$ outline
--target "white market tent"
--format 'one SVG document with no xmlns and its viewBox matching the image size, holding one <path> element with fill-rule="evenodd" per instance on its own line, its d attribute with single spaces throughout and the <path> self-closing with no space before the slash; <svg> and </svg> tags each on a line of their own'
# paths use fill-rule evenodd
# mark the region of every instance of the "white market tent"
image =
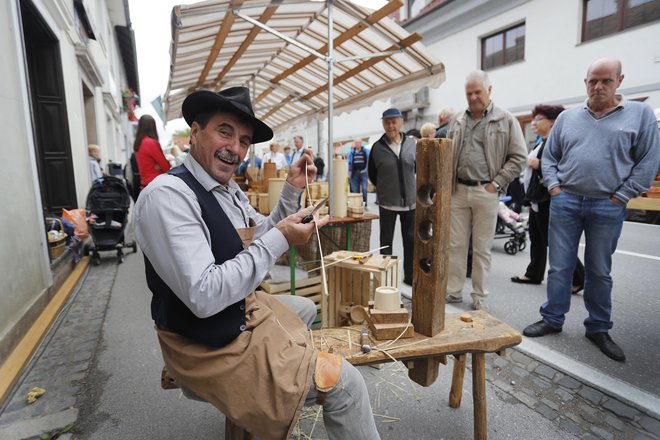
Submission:
<svg viewBox="0 0 660 440">
<path fill-rule="evenodd" d="M 328 158 L 332 158 L 332 116 L 339 112 L 346 112 L 407 91 L 415 91 L 423 86 L 438 87 L 444 80 L 444 66 L 420 43 L 421 35 L 410 34 L 387 16 L 403 6 L 402 0 L 392 0 L 376 12 L 345 0 L 306 1 L 298 0 L 211 0 L 193 4 L 173 7 L 170 76 L 163 102 L 167 121 L 181 117 L 181 103 L 190 92 L 201 89 L 218 90 L 234 86 L 245 86 L 251 89 L 255 114 L 275 131 L 291 124 L 328 117 Z"/>
</svg>

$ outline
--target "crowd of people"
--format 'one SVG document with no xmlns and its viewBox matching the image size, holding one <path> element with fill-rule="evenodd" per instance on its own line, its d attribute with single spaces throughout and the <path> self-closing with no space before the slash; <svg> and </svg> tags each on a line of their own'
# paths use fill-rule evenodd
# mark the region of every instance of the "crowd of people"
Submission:
<svg viewBox="0 0 660 440">
<path fill-rule="evenodd" d="M 231 420 L 261 438 L 285 438 L 292 430 L 302 405 L 317 401 L 322 404 L 329 439 L 379 439 L 364 381 L 359 372 L 346 361 L 316 350 L 308 332 L 316 314 L 316 306 L 307 298 L 285 295 L 265 295 L 254 290 L 289 246 L 305 244 L 330 218 L 316 214 L 310 224 L 301 220 L 313 210 L 298 206 L 305 184 L 316 179 L 323 165 L 298 135 L 293 138 L 294 151 L 273 141 L 262 160 L 289 169 L 279 202 L 267 217 L 256 212 L 232 177 L 245 163 L 251 144 L 273 139 L 272 129 L 254 115 L 247 88 L 235 87 L 216 92 L 194 91 L 183 101 L 182 112 L 190 128 L 190 153 L 172 170 L 160 147 L 153 118 L 141 117 L 134 146 L 141 191 L 135 207 L 136 238 L 145 256 L 146 278 L 153 294 L 151 310 L 164 361 L 177 383 L 220 409 Z M 446 296 L 447 303 L 463 302 L 470 250 L 473 256 L 470 295 L 474 310 L 488 310 L 488 284 L 492 243 L 501 197 L 521 173 L 530 214 L 531 260 L 524 273 L 510 278 L 515 283 L 540 284 L 548 261 L 547 301 L 539 307 L 542 319 L 523 329 L 526 336 L 537 337 L 560 332 L 573 294 L 583 290 L 586 337 L 611 359 L 625 361 L 624 351 L 611 339 L 611 262 L 622 227 L 627 200 L 647 190 L 660 167 L 660 138 L 653 111 L 645 104 L 628 100 L 616 92 L 624 78 L 620 61 L 606 57 L 589 65 L 585 80 L 587 100 L 572 109 L 542 104 L 533 109 L 532 128 L 540 141 L 529 153 L 518 119 L 490 99 L 493 87 L 485 71 L 470 72 L 465 79 L 466 110 L 456 113 L 449 107 L 441 109 L 437 126 L 425 123 L 418 136 L 450 138 L 453 145 L 449 275 Z M 404 114 L 392 107 L 382 113 L 383 135 L 368 149 L 356 139 L 348 156 L 351 191 L 362 193 L 365 204 L 368 180 L 374 185 L 378 202 L 381 254 L 391 254 L 396 221 L 400 220 L 403 245 L 403 282 L 412 286 L 416 189 L 416 138 L 403 131 Z M 582 233 L 585 238 L 584 266 L 576 256 Z"/>
</svg>

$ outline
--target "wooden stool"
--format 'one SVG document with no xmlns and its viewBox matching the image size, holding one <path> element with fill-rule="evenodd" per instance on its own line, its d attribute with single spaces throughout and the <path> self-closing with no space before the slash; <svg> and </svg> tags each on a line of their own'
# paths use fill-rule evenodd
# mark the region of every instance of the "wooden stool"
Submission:
<svg viewBox="0 0 660 440">
<path fill-rule="evenodd" d="M 180 388 L 184 396 L 190 399 L 205 402 L 205 400 L 196 395 L 196 394 L 187 388 L 181 387 L 177 384 L 174 378 L 170 376 L 166 366 L 164 366 L 161 373 L 161 388 L 167 390 Z M 225 416 L 225 434 L 224 436 L 225 440 L 252 440 L 252 435 L 247 431 L 235 424 L 229 418 Z"/>
<path fill-rule="evenodd" d="M 390 356 L 399 361 L 430 361 L 443 363 L 446 356 L 453 355 L 455 360 L 448 406 L 455 408 L 460 407 L 467 354 L 472 356 L 472 375 L 474 414 L 474 439 L 485 440 L 487 436 L 485 364 L 485 353 L 504 355 L 506 349 L 520 343 L 522 339 L 521 334 L 509 326 L 483 311 L 475 311 L 469 313 L 445 315 L 445 330 L 430 338 L 416 332 L 413 338 L 401 339 L 387 347 L 388 355 L 376 349 L 364 354 L 361 349 L 359 326 L 353 326 L 354 331 L 347 331 L 347 327 L 318 330 L 313 332 L 315 347 L 320 348 L 323 339 L 323 350 L 328 350 L 325 341 L 332 341 L 331 345 L 335 353 L 339 353 L 355 366 L 376 364 L 393 361 Z M 347 333 L 351 336 L 350 348 L 347 340 Z"/>
</svg>

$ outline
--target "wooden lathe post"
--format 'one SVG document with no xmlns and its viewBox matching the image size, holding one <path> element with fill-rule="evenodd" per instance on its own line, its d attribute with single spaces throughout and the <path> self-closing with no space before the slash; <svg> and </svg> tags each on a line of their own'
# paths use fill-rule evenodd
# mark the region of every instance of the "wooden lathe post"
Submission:
<svg viewBox="0 0 660 440">
<path fill-rule="evenodd" d="M 448 266 L 451 214 L 451 196 L 453 177 L 452 156 L 453 158 L 452 142 L 448 139 L 420 139 L 417 144 L 416 158 L 417 188 L 414 240 L 413 288 L 412 303 L 412 322 L 417 332 L 426 336 L 433 337 L 444 329 L 445 309 L 445 299 L 448 277 Z M 415 360 L 413 368 L 409 370 L 409 378 L 423 386 L 430 386 L 438 376 L 438 361 L 432 358 Z"/>
</svg>

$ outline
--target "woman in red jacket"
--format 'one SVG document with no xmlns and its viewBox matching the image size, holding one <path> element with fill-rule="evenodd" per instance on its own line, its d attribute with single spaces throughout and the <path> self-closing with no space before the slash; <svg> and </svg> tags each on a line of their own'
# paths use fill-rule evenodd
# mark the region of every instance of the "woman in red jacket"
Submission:
<svg viewBox="0 0 660 440">
<path fill-rule="evenodd" d="M 159 175 L 165 173 L 170 170 L 170 165 L 163 152 L 159 143 L 157 130 L 155 120 L 150 115 L 143 115 L 138 122 L 136 137 L 133 146 L 136 156 L 141 182 L 140 189 L 144 188 L 154 179 Z"/>
</svg>

